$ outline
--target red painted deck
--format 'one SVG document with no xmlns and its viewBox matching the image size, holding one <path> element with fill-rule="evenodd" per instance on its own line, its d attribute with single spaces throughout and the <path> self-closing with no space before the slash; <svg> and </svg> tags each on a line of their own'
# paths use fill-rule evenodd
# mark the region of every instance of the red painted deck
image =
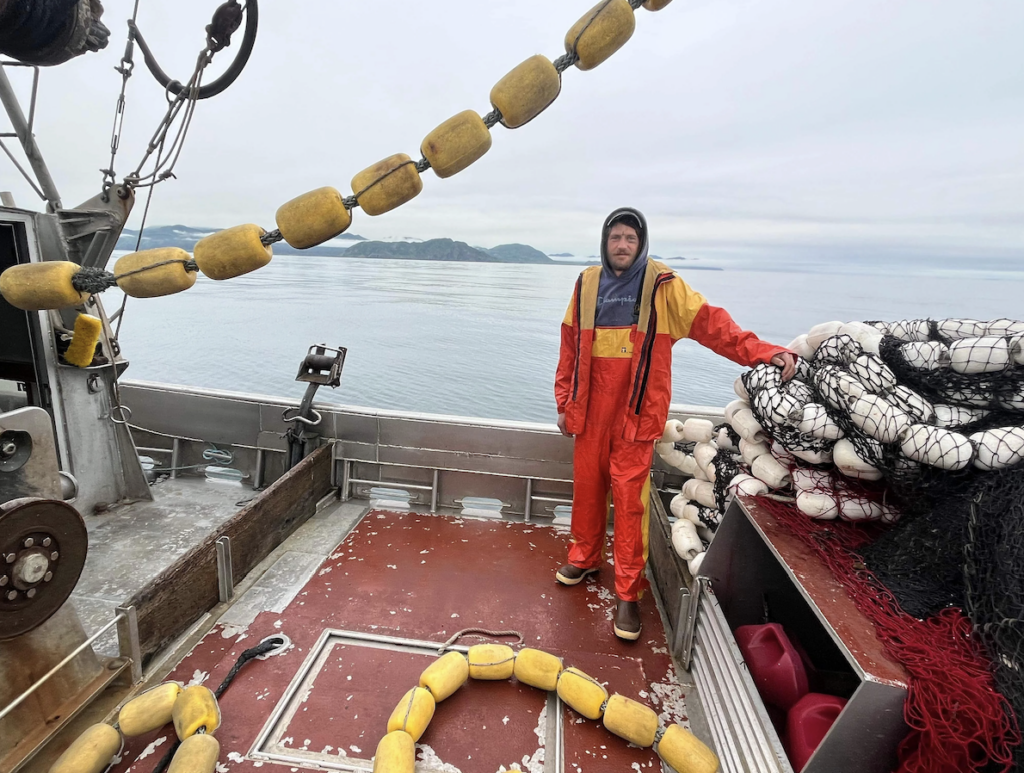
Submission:
<svg viewBox="0 0 1024 773">
<path fill-rule="evenodd" d="M 216 688 L 242 651 L 275 632 L 286 633 L 295 645 L 286 653 L 247 665 L 221 699 L 223 723 L 216 735 L 221 744 L 219 773 L 254 770 L 274 763 L 245 759 L 253 743 L 324 629 L 339 629 L 442 642 L 463 628 L 515 629 L 524 633 L 525 645 L 553 652 L 621 694 L 651 705 L 666 724 L 687 719 L 683 693 L 676 679 L 660 618 L 650 593 L 640 602 L 644 627 L 640 641 L 626 644 L 613 636 L 610 619 L 614 602 L 611 567 L 570 589 L 556 584 L 553 573 L 565 560 L 568 531 L 547 526 L 413 514 L 370 512 L 332 554 L 283 613 L 262 612 L 245 632 L 217 625 L 173 672 L 172 678 Z M 432 658 L 421 654 L 338 644 L 323 655 L 315 679 L 277 739 L 277 749 L 329 765 L 370 759 L 395 705 Z M 417 769 L 459 773 L 492 773 L 503 770 L 543 771 L 546 693 L 514 682 L 470 682 L 439 706 L 419 745 Z M 582 772 L 660 770 L 660 762 L 652 750 L 635 748 L 566 708 L 564 724 L 565 770 Z M 131 740 L 113 773 L 149 773 L 174 739 L 171 727 Z"/>
</svg>

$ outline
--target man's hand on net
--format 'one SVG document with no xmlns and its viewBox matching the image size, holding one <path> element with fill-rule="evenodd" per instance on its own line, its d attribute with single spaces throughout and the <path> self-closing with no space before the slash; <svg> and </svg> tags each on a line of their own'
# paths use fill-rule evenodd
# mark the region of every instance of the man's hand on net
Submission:
<svg viewBox="0 0 1024 773">
<path fill-rule="evenodd" d="M 557 426 L 559 430 L 563 435 L 567 437 L 571 437 L 571 434 L 567 432 L 566 425 L 566 420 L 565 413 L 559 413 L 557 419 Z"/>
<path fill-rule="evenodd" d="M 790 352 L 784 352 L 773 356 L 770 362 L 782 369 L 782 377 L 783 381 L 788 381 L 795 375 L 796 367 L 796 355 Z"/>
</svg>

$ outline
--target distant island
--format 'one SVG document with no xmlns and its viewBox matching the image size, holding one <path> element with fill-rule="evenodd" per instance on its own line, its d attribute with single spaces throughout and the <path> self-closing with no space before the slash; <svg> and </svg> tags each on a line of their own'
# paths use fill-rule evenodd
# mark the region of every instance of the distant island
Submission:
<svg viewBox="0 0 1024 773">
<path fill-rule="evenodd" d="M 345 233 L 329 241 L 351 241 L 351 246 L 330 243 L 303 250 L 296 249 L 283 242 L 274 243 L 273 248 L 275 256 L 312 255 L 326 257 L 403 260 L 497 263 L 515 263 L 582 266 L 600 261 L 599 256 L 592 256 L 589 261 L 556 259 L 575 257 L 570 253 L 558 253 L 550 256 L 530 245 L 513 243 L 487 248 L 445 238 L 431 239 L 420 241 L 408 237 L 404 240 L 390 241 L 369 240 L 357 234 Z M 218 230 L 180 225 L 147 227 L 138 248 L 142 250 L 160 247 L 176 247 L 192 252 L 196 242 Z M 135 251 L 138 240 L 138 230 L 124 229 L 116 245 L 117 250 Z M 678 257 L 666 260 L 680 261 L 689 259 Z"/>
</svg>

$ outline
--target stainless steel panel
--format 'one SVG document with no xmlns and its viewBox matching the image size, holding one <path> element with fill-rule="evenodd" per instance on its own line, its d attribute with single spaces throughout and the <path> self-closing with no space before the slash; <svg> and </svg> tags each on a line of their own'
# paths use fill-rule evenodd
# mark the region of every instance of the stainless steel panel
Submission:
<svg viewBox="0 0 1024 773">
<path fill-rule="evenodd" d="M 906 696 L 904 688 L 866 680 L 856 691 L 805 767 L 802 773 L 830 773 L 837 770 L 851 769 L 850 760 L 856 760 L 856 771 L 866 773 L 887 773 L 897 768 L 897 746 L 909 730 L 904 721 L 903 709 Z"/>
<path fill-rule="evenodd" d="M 756 771 L 791 771 L 787 758 L 776 733 L 725 620 L 718 610 L 711 593 L 707 592 L 701 598 L 701 612 L 698 621 L 698 631 L 704 631 L 704 647 L 718 660 L 730 698 L 733 702 L 740 721 L 739 726 L 753 747 L 752 762 Z"/>
<path fill-rule="evenodd" d="M 720 696 L 722 688 L 716 679 L 714 670 L 706 663 L 706 657 L 698 646 L 694 651 L 692 671 L 708 724 L 723 773 L 742 773 L 745 769 L 731 732 L 732 723 L 726 713 Z"/>
<path fill-rule="evenodd" d="M 260 428 L 261 432 L 282 434 L 292 427 L 292 423 L 283 421 L 282 414 L 287 408 L 277 405 L 272 405 L 264 403 L 259 403 Z M 327 436 L 332 436 L 334 431 L 333 416 L 325 417 L 324 422 Z"/>
<path fill-rule="evenodd" d="M 50 415 L 41 408 L 26 407 L 0 415 L 0 436 L 7 432 L 11 433 L 9 442 L 18 448 L 0 464 L 0 503 L 14 499 L 29 496 L 61 500 L 61 487 L 58 472 L 58 461 Z M 9 455 L 0 451 L 1 458 Z"/>
<path fill-rule="evenodd" d="M 260 405 L 256 403 L 197 394 L 174 393 L 148 388 L 130 388 L 126 386 L 121 388 L 123 401 L 132 409 L 132 423 L 145 428 L 168 434 L 217 443 L 236 444 L 255 446 L 261 426 Z"/>
<path fill-rule="evenodd" d="M 288 450 L 288 444 L 286 439 L 281 433 L 262 431 L 257 436 L 256 448 L 260 449 L 284 452 Z"/>
<path fill-rule="evenodd" d="M 402 446 L 445 451 L 456 451 L 504 457 L 514 457 L 572 462 L 572 441 L 553 431 L 531 431 L 520 428 L 498 428 L 457 422 L 423 421 L 395 418 L 380 418 L 380 441 L 382 445 Z"/>
<path fill-rule="evenodd" d="M 450 470 L 488 473 L 537 479 L 552 478 L 556 480 L 572 480 L 572 466 L 561 463 L 530 460 L 512 457 L 492 456 L 403 447 L 381 446 L 379 450 L 379 461 L 392 463 Z"/>
</svg>

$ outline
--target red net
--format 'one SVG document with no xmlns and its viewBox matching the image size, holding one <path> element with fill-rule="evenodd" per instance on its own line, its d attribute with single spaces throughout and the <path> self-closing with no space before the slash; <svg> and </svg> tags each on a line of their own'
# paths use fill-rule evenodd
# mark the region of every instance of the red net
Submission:
<svg viewBox="0 0 1024 773">
<path fill-rule="evenodd" d="M 904 715 L 910 731 L 899 747 L 899 773 L 959 773 L 963 771 L 1010 771 L 1013 767 L 1013 751 L 1022 740 L 1011 706 L 996 689 L 991 666 L 973 635 L 971 622 L 959 609 L 948 608 L 923 621 L 904 613 L 891 593 L 865 566 L 856 551 L 870 543 L 878 531 L 839 521 L 817 521 L 807 518 L 793 506 L 760 496 L 757 503 L 811 547 L 845 588 L 860 611 L 872 621 L 889 657 L 903 666 L 910 676 Z"/>
</svg>

